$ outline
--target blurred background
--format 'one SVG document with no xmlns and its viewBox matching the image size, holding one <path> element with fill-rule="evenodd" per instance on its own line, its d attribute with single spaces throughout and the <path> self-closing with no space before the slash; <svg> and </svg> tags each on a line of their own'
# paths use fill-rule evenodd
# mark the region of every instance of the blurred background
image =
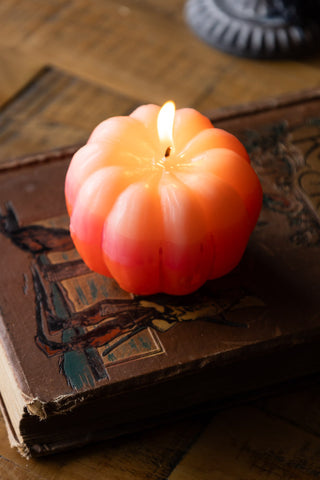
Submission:
<svg viewBox="0 0 320 480">
<path fill-rule="evenodd" d="M 162 104 L 169 99 L 175 100 L 177 107 L 192 106 L 203 112 L 217 108 L 254 101 L 320 85 L 320 59 L 318 54 L 297 59 L 281 60 L 246 59 L 223 53 L 202 41 L 185 20 L 185 0 L 129 0 L 125 2 L 113 0 L 26 0 L 3 0 L 0 5 L 0 102 L 2 109 L 0 136 L 0 155 L 6 157 L 84 141 L 97 122 L 109 116 L 129 113 L 137 104 L 150 103 Z M 15 132 L 11 131 L 11 111 L 6 114 L 6 105 L 15 101 Z M 198 6 L 209 9 L 207 0 L 194 1 L 192 17 L 198 18 Z M 257 16 L 266 10 L 265 2 L 255 0 Z M 244 5 L 249 1 L 241 0 Z"/>
</svg>

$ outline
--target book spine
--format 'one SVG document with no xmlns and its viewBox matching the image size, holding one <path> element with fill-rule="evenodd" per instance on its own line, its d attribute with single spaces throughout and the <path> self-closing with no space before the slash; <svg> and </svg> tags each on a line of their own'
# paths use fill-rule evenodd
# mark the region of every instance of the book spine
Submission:
<svg viewBox="0 0 320 480">
<path fill-rule="evenodd" d="M 27 403 L 32 402 L 33 398 L 20 361 L 12 342 L 3 318 L 0 312 L 0 364 L 1 368 L 0 383 L 0 391 L 2 392 L 8 389 L 8 386 L 15 388 L 16 392 L 20 392 L 21 401 L 20 403 L 24 405 Z"/>
</svg>

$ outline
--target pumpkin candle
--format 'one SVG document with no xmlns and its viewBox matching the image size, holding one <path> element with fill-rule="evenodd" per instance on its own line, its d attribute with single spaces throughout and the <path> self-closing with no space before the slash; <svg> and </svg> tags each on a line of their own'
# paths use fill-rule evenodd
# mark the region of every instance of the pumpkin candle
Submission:
<svg viewBox="0 0 320 480">
<path fill-rule="evenodd" d="M 79 254 L 92 270 L 115 279 L 124 290 L 143 295 L 161 292 L 178 295 L 187 294 L 199 288 L 206 280 L 217 278 L 231 271 L 240 261 L 261 209 L 262 191 L 260 183 L 252 167 L 246 150 L 236 137 L 223 130 L 213 127 L 210 120 L 192 108 L 175 110 L 173 102 L 168 102 L 161 108 L 155 105 L 143 105 L 128 116 L 107 119 L 95 128 L 86 145 L 75 153 L 68 170 L 65 185 L 66 202 L 70 218 L 70 232 Z"/>
</svg>

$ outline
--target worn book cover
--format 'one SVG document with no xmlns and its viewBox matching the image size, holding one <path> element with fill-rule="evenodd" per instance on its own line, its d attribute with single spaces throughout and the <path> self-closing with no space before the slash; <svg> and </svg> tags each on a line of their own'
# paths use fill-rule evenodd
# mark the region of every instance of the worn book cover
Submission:
<svg viewBox="0 0 320 480">
<path fill-rule="evenodd" d="M 235 270 L 223 278 L 209 282 L 194 294 L 182 297 L 163 295 L 140 297 L 123 292 L 113 280 L 91 272 L 81 261 L 70 239 L 63 192 L 65 174 L 73 152 L 72 148 L 27 157 L 16 162 L 2 163 L 0 174 L 0 377 L 1 405 L 11 442 L 26 456 L 46 454 L 131 431 L 193 411 L 201 406 L 221 406 L 231 400 L 320 370 L 320 107 L 320 92 L 309 92 L 304 95 L 210 113 L 213 123 L 234 133 L 244 142 L 263 186 L 264 196 L 263 209 L 242 261 Z"/>
</svg>

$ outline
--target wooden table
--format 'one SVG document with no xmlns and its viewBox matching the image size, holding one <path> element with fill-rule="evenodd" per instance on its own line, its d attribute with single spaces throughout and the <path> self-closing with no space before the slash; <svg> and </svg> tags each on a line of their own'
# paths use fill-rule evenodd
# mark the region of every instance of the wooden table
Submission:
<svg viewBox="0 0 320 480">
<path fill-rule="evenodd" d="M 151 102 L 161 104 L 168 99 L 174 99 L 178 107 L 191 106 L 204 111 L 274 96 L 320 85 L 320 63 L 317 57 L 301 61 L 264 62 L 235 58 L 211 49 L 194 37 L 183 21 L 183 0 L 99 0 L 92 2 L 84 0 L 28 0 L 3 0 L 0 5 L 0 163 L 13 162 L 16 157 L 61 146 L 83 143 L 94 126 L 105 117 L 129 112 L 138 104 Z M 4 422 L 0 420 L 0 479 L 37 480 L 90 479 L 127 480 L 135 479 L 158 480 L 225 480 L 274 479 L 299 480 L 320 478 L 320 388 L 316 378 L 314 382 L 212 414 L 200 414 L 188 419 L 130 436 L 94 445 L 72 452 L 38 460 L 25 460 L 9 447 Z"/>
</svg>

